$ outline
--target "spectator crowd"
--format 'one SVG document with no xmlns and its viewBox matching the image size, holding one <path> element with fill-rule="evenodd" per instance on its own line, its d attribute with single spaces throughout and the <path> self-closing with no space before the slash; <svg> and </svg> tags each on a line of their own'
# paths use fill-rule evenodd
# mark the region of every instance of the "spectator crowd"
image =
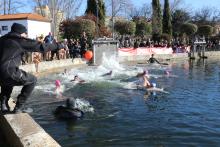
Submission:
<svg viewBox="0 0 220 147">
<path fill-rule="evenodd" d="M 42 53 L 36 52 L 32 53 L 28 52 L 25 52 L 22 59 L 22 65 L 32 63 L 39 64 L 40 61 L 51 61 L 55 59 L 58 60 L 62 59 L 75 58 L 81 58 L 87 49 L 88 44 L 87 43 L 87 37 L 85 32 L 83 32 L 80 38 L 81 39 L 64 39 L 61 41 L 57 41 L 54 37 L 50 31 L 49 34 L 46 36 L 41 35 L 36 38 L 37 41 L 47 43 L 57 43 L 60 49 L 55 50 L 46 52 L 47 53 Z"/>
</svg>

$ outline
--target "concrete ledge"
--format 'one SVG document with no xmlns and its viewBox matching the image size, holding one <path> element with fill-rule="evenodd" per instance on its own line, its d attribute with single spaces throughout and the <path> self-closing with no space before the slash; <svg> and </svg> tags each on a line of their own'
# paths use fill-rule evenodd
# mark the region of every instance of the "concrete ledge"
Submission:
<svg viewBox="0 0 220 147">
<path fill-rule="evenodd" d="M 74 60 L 70 59 L 57 60 L 49 61 L 40 62 L 38 66 L 39 70 L 39 72 L 43 72 L 56 68 L 60 68 L 76 65 L 86 64 L 86 61 L 84 61 L 80 58 L 75 58 Z M 36 64 L 29 64 L 25 65 L 22 65 L 20 68 L 28 72 L 34 73 L 36 72 L 35 65 Z"/>
<path fill-rule="evenodd" d="M 171 60 L 180 60 L 187 59 L 189 58 L 189 54 L 187 53 L 177 53 L 173 54 L 155 54 L 155 58 L 159 59 L 160 60 L 170 59 Z M 119 56 L 119 62 L 134 61 L 145 61 L 149 59 L 151 55 L 144 55 L 142 56 Z M 207 51 L 206 53 L 205 51 L 205 56 L 210 57 L 210 58 L 220 56 L 220 51 Z M 198 52 L 195 53 L 195 58 L 199 58 L 197 59 L 201 58 L 198 56 Z"/>
<path fill-rule="evenodd" d="M 10 146 L 15 147 L 60 147 L 60 145 L 49 135 L 26 113 L 21 113 L 19 114 L 15 114 L 1 115 L 0 120 L 0 124 L 1 122 L 0 128 L 7 140 L 7 142 Z"/>
</svg>

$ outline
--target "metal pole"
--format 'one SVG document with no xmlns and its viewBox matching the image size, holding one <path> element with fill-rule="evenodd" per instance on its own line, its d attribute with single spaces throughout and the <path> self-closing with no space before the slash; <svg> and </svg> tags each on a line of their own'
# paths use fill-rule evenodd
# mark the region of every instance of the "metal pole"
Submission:
<svg viewBox="0 0 220 147">
<path fill-rule="evenodd" d="M 96 35 L 97 39 L 99 35 L 98 28 L 98 0 L 96 0 Z"/>
<path fill-rule="evenodd" d="M 4 16 L 6 13 L 6 0 L 4 0 Z"/>
<path fill-rule="evenodd" d="M 114 0 L 112 0 L 112 37 L 114 41 Z"/>
<path fill-rule="evenodd" d="M 52 0 L 51 3 L 52 17 L 52 32 L 53 36 L 57 36 L 55 34 L 56 31 L 54 30 L 56 30 L 55 25 L 55 0 Z"/>
</svg>

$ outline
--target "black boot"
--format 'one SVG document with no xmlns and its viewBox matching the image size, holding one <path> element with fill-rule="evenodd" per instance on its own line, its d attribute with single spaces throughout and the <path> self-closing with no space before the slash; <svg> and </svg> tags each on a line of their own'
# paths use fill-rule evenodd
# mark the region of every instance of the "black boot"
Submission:
<svg viewBox="0 0 220 147">
<path fill-rule="evenodd" d="M 16 113 L 22 113 L 22 103 L 21 103 L 19 98 L 17 98 L 17 101 L 13 111 L 11 112 Z"/>
<path fill-rule="evenodd" d="M 10 111 L 10 106 L 9 108 L 8 101 L 9 99 L 5 96 L 4 95 L 1 99 L 1 111 L 2 113 L 6 113 Z"/>
<path fill-rule="evenodd" d="M 13 111 L 11 112 L 16 114 L 21 113 L 32 113 L 33 111 L 34 110 L 30 108 L 26 108 L 23 103 L 20 103 L 19 100 L 16 102 L 16 105 Z"/>
</svg>

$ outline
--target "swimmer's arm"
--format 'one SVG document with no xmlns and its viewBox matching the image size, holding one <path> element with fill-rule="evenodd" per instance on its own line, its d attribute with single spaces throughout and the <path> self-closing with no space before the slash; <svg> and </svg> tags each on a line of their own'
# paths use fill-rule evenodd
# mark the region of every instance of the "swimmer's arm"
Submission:
<svg viewBox="0 0 220 147">
<path fill-rule="evenodd" d="M 161 64 L 158 60 L 154 58 L 155 61 L 159 64 Z"/>
</svg>

